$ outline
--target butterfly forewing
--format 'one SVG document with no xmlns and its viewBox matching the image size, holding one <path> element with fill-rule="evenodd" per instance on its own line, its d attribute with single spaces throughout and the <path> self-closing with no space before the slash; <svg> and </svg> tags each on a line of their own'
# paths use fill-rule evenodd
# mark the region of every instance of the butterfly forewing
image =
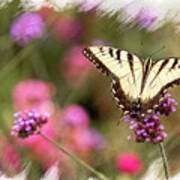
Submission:
<svg viewBox="0 0 180 180">
<path fill-rule="evenodd" d="M 85 48 L 83 52 L 86 57 L 92 62 L 96 65 L 97 68 L 101 69 L 101 71 L 106 73 L 107 74 L 112 74 L 115 78 L 119 80 L 119 82 L 120 86 L 119 86 L 126 96 L 128 100 L 132 101 L 136 101 L 138 98 L 140 93 L 142 77 L 143 75 L 143 62 L 145 61 L 134 54 L 128 52 L 128 51 L 116 48 L 114 48 L 106 46 L 90 46 L 92 47 Z M 121 97 L 118 98 L 121 99 Z"/>
<path fill-rule="evenodd" d="M 174 84 L 180 84 L 180 58 L 167 58 L 165 59 L 160 59 L 154 62 L 151 70 L 148 76 L 147 75 L 147 80 L 142 94 L 141 97 L 142 101 L 147 102 L 156 97 L 169 87 L 173 85 Z"/>
</svg>

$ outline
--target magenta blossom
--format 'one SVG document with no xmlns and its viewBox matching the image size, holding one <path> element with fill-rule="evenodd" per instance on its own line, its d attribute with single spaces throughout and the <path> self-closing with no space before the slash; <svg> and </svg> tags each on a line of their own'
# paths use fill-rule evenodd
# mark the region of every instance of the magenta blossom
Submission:
<svg viewBox="0 0 180 180">
<path fill-rule="evenodd" d="M 128 23 L 134 21 L 138 16 L 143 6 L 142 1 L 138 1 L 134 0 L 132 1 L 126 5 L 124 7 L 122 13 L 122 20 L 123 20 Z"/>
<path fill-rule="evenodd" d="M 18 172 L 21 170 L 21 163 L 20 158 L 17 151 L 16 151 L 15 147 L 13 147 L 12 143 L 8 142 L 6 138 L 1 137 L 1 148 L 2 156 L 0 157 L 1 161 L 1 162 L 3 165 L 4 166 L 10 170 L 12 170 Z"/>
<path fill-rule="evenodd" d="M 86 110 L 81 106 L 79 105 L 73 104 L 68 106 L 63 110 L 63 111 L 61 115 L 62 116 L 61 120 L 64 125 L 69 125 L 75 127 L 88 127 L 90 119 L 88 114 Z"/>
<path fill-rule="evenodd" d="M 106 144 L 106 142 L 104 138 L 99 132 L 94 129 L 84 128 L 86 129 L 77 129 L 73 135 L 74 140 L 76 148 L 80 151 L 85 152 L 89 150 L 90 149 L 102 150 L 105 146 Z"/>
<path fill-rule="evenodd" d="M 20 109 L 37 109 L 39 110 L 50 102 L 51 95 L 50 94 L 50 90 L 47 84 L 44 82 L 40 80 L 25 80 L 27 81 L 22 81 L 17 84 L 13 90 L 13 98 L 15 107 L 19 110 Z M 44 109 L 47 110 L 47 108 Z"/>
<path fill-rule="evenodd" d="M 18 17 L 13 23 L 10 30 L 10 34 L 13 41 L 17 42 L 20 46 L 23 46 L 27 44 L 31 41 L 36 38 L 38 38 L 42 36 L 44 31 L 44 23 L 40 15 L 39 15 L 35 13 L 25 13 Z"/>
<path fill-rule="evenodd" d="M 74 46 L 68 51 L 67 52 L 64 57 L 63 62 L 63 70 L 66 81 L 72 86 L 78 86 L 84 79 L 89 71 L 92 67 L 92 64 L 82 55 L 82 51 L 84 47 L 85 46 Z M 62 66 L 61 67 L 62 69 Z"/>
<path fill-rule="evenodd" d="M 146 28 L 150 27 L 158 18 L 159 17 L 159 13 L 158 13 L 157 9 L 148 7 L 144 8 L 143 7 L 139 14 L 138 19 L 139 23 L 141 27 Z"/>
<path fill-rule="evenodd" d="M 95 46 L 104 46 L 102 45 L 107 46 L 112 46 L 112 44 L 111 43 L 103 42 L 103 41 L 99 39 L 96 39 L 90 43 L 92 44 L 90 45 Z"/>
<path fill-rule="evenodd" d="M 118 170 L 118 171 L 131 175 L 135 175 L 139 173 L 142 167 L 142 162 L 139 157 L 136 154 L 129 152 L 121 154 L 120 154 L 117 159 L 116 165 Z"/>
<path fill-rule="evenodd" d="M 106 141 L 104 137 L 101 133 L 94 129 L 89 129 L 89 138 L 91 139 L 90 143 L 91 147 L 97 150 L 101 150 L 105 148 L 106 144 Z"/>
<path fill-rule="evenodd" d="M 136 24 L 134 23 L 135 21 L 143 28 L 150 28 L 153 24 L 159 17 L 160 13 L 157 8 L 149 7 L 142 1 L 133 0 L 133 1 L 127 4 L 123 9 L 121 18 L 127 23 L 129 23 Z"/>
<path fill-rule="evenodd" d="M 62 40 L 70 42 L 73 41 L 79 41 L 83 39 L 84 35 L 84 26 L 82 22 L 78 19 L 76 19 L 73 17 L 67 16 L 65 16 L 60 19 L 54 24 L 54 28 L 56 33 Z"/>
<path fill-rule="evenodd" d="M 102 1 L 100 0 L 95 0 L 97 1 L 91 0 L 83 0 L 81 5 L 80 8 L 84 11 L 91 12 L 89 13 L 95 12 L 102 3 Z"/>
</svg>

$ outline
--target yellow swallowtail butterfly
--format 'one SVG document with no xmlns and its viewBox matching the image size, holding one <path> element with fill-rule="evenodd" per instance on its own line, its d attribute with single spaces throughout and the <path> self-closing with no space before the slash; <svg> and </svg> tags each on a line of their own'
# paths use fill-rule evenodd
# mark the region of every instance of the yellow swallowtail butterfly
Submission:
<svg viewBox="0 0 180 180">
<path fill-rule="evenodd" d="M 128 114 L 130 112 L 140 112 L 140 114 L 144 114 L 152 112 L 153 109 L 157 107 L 159 103 L 163 100 L 164 95 L 167 93 L 167 89 L 172 86 L 180 84 L 180 58 L 174 57 L 170 57 L 154 61 L 150 58 L 144 59 L 139 57 L 136 55 L 125 50 L 119 48 L 115 48 L 107 46 L 91 46 L 83 49 L 83 54 L 95 65 L 97 69 L 100 69 L 102 73 L 112 76 L 112 92 L 118 106 L 123 110 L 124 114 Z"/>
</svg>

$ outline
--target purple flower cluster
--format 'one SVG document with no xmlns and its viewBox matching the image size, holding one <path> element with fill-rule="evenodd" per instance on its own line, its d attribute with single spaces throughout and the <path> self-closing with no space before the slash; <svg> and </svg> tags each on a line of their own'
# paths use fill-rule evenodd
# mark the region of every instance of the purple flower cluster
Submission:
<svg viewBox="0 0 180 180">
<path fill-rule="evenodd" d="M 148 142 L 157 143 L 163 141 L 166 136 L 167 136 L 165 132 L 162 132 L 163 128 L 164 129 L 163 125 L 161 125 L 161 121 L 157 115 L 152 114 L 148 116 L 150 117 L 138 118 L 140 117 L 132 118 L 131 121 L 130 129 L 135 133 L 136 137 L 134 137 L 128 136 L 128 139 L 133 140 L 137 142 Z M 129 118 L 130 121 L 130 117 L 126 117 L 126 122 Z"/>
<path fill-rule="evenodd" d="M 179 104 L 173 99 L 169 97 L 172 95 L 168 94 L 167 93 L 166 97 L 162 103 L 157 107 L 156 112 L 158 114 L 165 114 L 167 116 L 172 112 L 176 111 L 176 106 Z"/>
<path fill-rule="evenodd" d="M 165 98 L 161 104 L 156 108 L 154 112 L 145 116 L 142 116 L 140 115 L 136 112 L 132 112 L 130 116 L 126 116 L 125 119 L 125 121 L 131 121 L 130 125 L 130 129 L 134 132 L 135 136 L 136 137 L 128 136 L 129 141 L 130 140 L 132 140 L 138 142 L 150 142 L 155 144 L 163 141 L 167 134 L 163 131 L 164 127 L 161 123 L 161 121 L 158 116 L 159 115 L 163 115 L 164 113 L 167 117 L 172 111 L 173 113 L 176 109 L 175 106 L 177 106 L 177 102 L 174 99 L 170 98 L 170 94 L 167 94 Z"/>
<path fill-rule="evenodd" d="M 38 133 L 38 132 L 42 126 L 42 125 L 47 123 L 49 116 L 49 114 L 47 113 L 41 114 L 36 112 L 32 110 L 33 111 L 23 110 L 25 111 L 20 111 L 15 113 L 14 116 L 16 119 L 12 128 L 11 135 L 16 136 L 23 138 L 29 137 L 28 136 L 33 134 Z"/>
<path fill-rule="evenodd" d="M 158 19 L 159 15 L 158 11 L 154 8 L 150 8 L 146 7 L 148 8 L 142 8 L 142 9 L 139 14 L 138 19 L 139 23 L 142 28 L 147 28 L 149 27 Z"/>
<path fill-rule="evenodd" d="M 15 20 L 12 25 L 11 28 L 10 32 L 11 38 L 21 46 L 23 46 L 27 44 L 34 39 L 43 35 L 44 31 L 44 24 L 43 20 L 41 16 L 35 13 L 24 13 Z"/>
<path fill-rule="evenodd" d="M 59 19 L 54 25 L 54 29 L 56 34 L 63 40 L 68 42 L 81 41 L 84 37 L 84 31 L 85 29 L 83 23 L 78 19 L 71 17 L 67 17 L 69 16 Z"/>
<path fill-rule="evenodd" d="M 122 18 L 126 23 L 130 23 L 135 25 L 136 24 L 135 22 L 142 28 L 147 29 L 151 29 L 159 20 L 161 13 L 158 8 L 157 8 L 150 6 L 149 6 L 141 1 L 133 0 L 135 1 L 132 1 L 125 6 L 124 7 L 122 13 Z"/>
</svg>

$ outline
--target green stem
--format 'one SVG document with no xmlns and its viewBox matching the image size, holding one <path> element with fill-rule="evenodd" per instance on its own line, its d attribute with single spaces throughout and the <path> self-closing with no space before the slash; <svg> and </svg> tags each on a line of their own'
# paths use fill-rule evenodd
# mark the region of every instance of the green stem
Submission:
<svg viewBox="0 0 180 180">
<path fill-rule="evenodd" d="M 164 143 L 159 143 L 160 154 L 161 154 L 163 165 L 165 176 L 166 180 L 170 179 L 169 178 L 168 171 L 168 164 L 166 155 L 165 150 L 163 144 Z"/>
<path fill-rule="evenodd" d="M 23 50 L 18 53 L 20 54 L 18 54 L 9 62 L 8 63 L 5 67 L 2 68 L 0 72 L 0 79 L 4 78 L 5 76 L 6 75 L 18 66 L 19 63 L 28 55 L 29 55 L 29 54 L 32 49 L 32 48 L 31 46 L 27 46 L 27 47 L 23 49 Z"/>
<path fill-rule="evenodd" d="M 77 163 L 79 164 L 93 173 L 102 180 L 106 180 L 110 179 L 108 178 L 103 174 L 99 172 L 85 162 L 83 161 L 73 154 L 72 154 L 65 149 L 59 144 L 57 143 L 53 140 L 48 137 L 40 132 L 38 133 L 45 139 L 50 142 L 60 150 L 68 156 Z"/>
</svg>

